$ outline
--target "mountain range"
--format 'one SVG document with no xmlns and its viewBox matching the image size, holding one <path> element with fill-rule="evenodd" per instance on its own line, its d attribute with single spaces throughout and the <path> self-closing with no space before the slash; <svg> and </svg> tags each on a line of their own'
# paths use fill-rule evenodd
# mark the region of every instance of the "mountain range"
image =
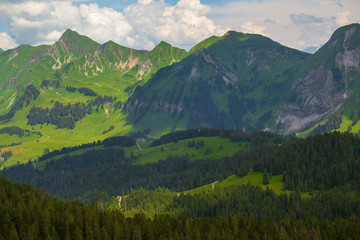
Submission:
<svg viewBox="0 0 360 240">
<path fill-rule="evenodd" d="M 292 132 L 298 133 L 311 128 L 320 123 L 324 125 L 333 114 L 337 114 L 351 120 L 354 115 L 359 97 L 358 87 L 360 56 L 360 24 L 355 24 L 338 29 L 326 44 L 313 55 L 308 54 L 285 47 L 263 36 L 233 32 L 229 32 L 208 47 L 201 48 L 180 62 L 157 72 L 154 77 L 143 86 L 136 90 L 125 105 L 124 111 L 129 114 L 130 121 L 142 127 L 166 126 L 172 129 L 210 127 L 223 128 L 244 129 L 248 131 L 259 130 L 268 130 L 287 133 Z"/>
<path fill-rule="evenodd" d="M 264 36 L 230 31 L 220 37 L 209 37 L 195 46 L 188 52 L 161 41 L 152 51 L 130 49 L 110 41 L 102 45 L 69 29 L 52 45 L 33 46 L 24 45 L 0 53 L 0 137 L 2 167 L 33 160 L 50 151 L 61 148 L 105 139 L 111 136 L 129 134 L 133 136 L 156 138 L 165 133 L 181 129 L 204 128 L 242 129 L 246 131 L 264 130 L 303 136 L 335 129 L 357 133 L 360 129 L 358 103 L 360 99 L 360 24 L 352 24 L 338 29 L 326 44 L 313 55 L 286 47 Z"/>
</svg>

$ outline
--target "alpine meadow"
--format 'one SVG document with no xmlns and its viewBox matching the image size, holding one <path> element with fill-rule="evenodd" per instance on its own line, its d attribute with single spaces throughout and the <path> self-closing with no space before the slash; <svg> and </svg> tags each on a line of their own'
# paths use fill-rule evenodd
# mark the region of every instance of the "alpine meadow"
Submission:
<svg viewBox="0 0 360 240">
<path fill-rule="evenodd" d="M 326 43 L 313 54 L 287 47 L 263 35 L 229 31 L 221 36 L 212 36 L 200 42 L 187 51 L 162 41 L 151 50 L 139 50 L 122 46 L 112 41 L 101 44 L 70 29 L 66 30 L 56 42 L 50 45 L 23 45 L 7 50 L 0 49 L 0 175 L 0 239 L 360 239 L 360 24 L 354 23 L 337 29 Z"/>
</svg>

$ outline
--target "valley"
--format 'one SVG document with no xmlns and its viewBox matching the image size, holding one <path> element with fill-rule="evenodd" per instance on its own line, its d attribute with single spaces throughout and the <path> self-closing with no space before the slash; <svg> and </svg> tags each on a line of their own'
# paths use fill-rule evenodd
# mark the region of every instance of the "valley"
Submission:
<svg viewBox="0 0 360 240">
<path fill-rule="evenodd" d="M 282 45 L 265 36 L 229 31 L 224 36 L 213 36 L 200 42 L 188 51 L 161 42 L 150 51 L 131 49 L 111 41 L 101 44 L 68 28 L 54 45 L 24 46 L 0 52 L 0 176 L 0 212 L 4 213 L 0 221 L 0 239 L 276 239 L 350 239 L 359 237 L 360 195 L 360 109 L 360 24 L 352 24 L 337 29 L 327 43 L 312 55 Z"/>
</svg>

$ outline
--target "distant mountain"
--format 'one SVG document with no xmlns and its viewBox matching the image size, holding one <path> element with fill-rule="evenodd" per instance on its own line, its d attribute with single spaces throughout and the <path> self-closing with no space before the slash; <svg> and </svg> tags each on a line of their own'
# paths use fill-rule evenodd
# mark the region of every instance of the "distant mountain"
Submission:
<svg viewBox="0 0 360 240">
<path fill-rule="evenodd" d="M 31 46 L 24 45 L 0 53 L 0 168 L 36 159 L 49 151 L 96 141 L 118 135 L 130 134 L 135 137 L 158 137 L 173 130 L 214 127 L 223 129 L 266 130 L 288 134 L 293 133 L 305 136 L 335 129 L 357 133 L 360 129 L 360 112 L 359 108 L 360 86 L 360 24 L 353 24 L 338 29 L 327 43 L 314 54 L 310 54 L 286 47 L 264 36 L 230 31 L 221 37 L 213 36 L 202 41 L 187 52 L 162 41 L 151 51 L 130 49 L 110 41 L 100 44 L 71 30 L 65 31 L 59 40 L 52 45 Z"/>
<path fill-rule="evenodd" d="M 257 35 L 229 32 L 222 37 L 211 37 L 193 48 L 191 55 L 178 63 L 158 71 L 156 75 L 143 86 L 138 88 L 125 104 L 124 111 L 129 114 L 128 120 L 140 129 L 145 128 L 152 129 L 154 135 L 161 134 L 164 129 L 193 128 L 205 127 L 232 128 L 250 130 L 267 130 L 283 132 L 300 132 L 315 126 L 319 123 L 325 124 L 336 111 L 340 116 L 344 114 L 351 118 L 357 105 L 359 90 L 358 85 L 360 62 L 360 24 L 352 24 L 336 31 L 327 44 L 312 55 L 285 47 L 265 37 Z"/>
<path fill-rule="evenodd" d="M 0 48 L 0 53 L 4 52 L 4 50 Z"/>
<path fill-rule="evenodd" d="M 159 133 L 164 129 L 210 127 L 242 129 L 251 130 L 268 128 L 275 129 L 276 109 L 280 107 L 287 98 L 286 90 L 289 80 L 287 70 L 295 67 L 310 55 L 281 45 L 268 38 L 258 35 L 238 33 L 231 31 L 220 38 L 209 38 L 193 48 L 190 56 L 178 63 L 158 71 L 155 76 L 142 87 L 137 88 L 125 105 L 124 111 L 129 114 L 129 120 L 142 128 L 150 128 Z"/>
</svg>

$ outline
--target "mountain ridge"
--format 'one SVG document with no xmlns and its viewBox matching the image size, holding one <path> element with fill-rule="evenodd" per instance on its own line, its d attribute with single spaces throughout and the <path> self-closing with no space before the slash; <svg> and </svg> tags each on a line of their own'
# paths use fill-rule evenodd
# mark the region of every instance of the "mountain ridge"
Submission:
<svg viewBox="0 0 360 240">
<path fill-rule="evenodd" d="M 347 50 L 348 49 L 347 40 L 352 40 L 351 35 L 357 39 L 360 37 L 360 24 L 353 24 L 338 29 L 332 36 L 328 42 L 313 55 L 308 58 L 302 66 L 306 71 L 298 73 L 294 82 L 290 88 L 292 94 L 287 104 L 281 108 L 279 116 L 286 112 L 288 113 L 284 118 L 280 117 L 279 122 L 285 125 L 284 130 L 298 131 L 317 120 L 321 120 L 332 112 L 339 110 L 348 100 L 354 92 L 358 92 L 358 85 L 355 81 L 356 75 L 359 76 L 359 71 L 352 72 L 355 76 L 348 76 L 351 71 L 347 66 L 353 67 L 359 69 L 360 59 L 360 49 L 359 42 L 357 42 L 357 48 L 353 43 L 357 41 L 352 41 L 350 54 Z M 350 111 L 355 110 L 352 106 Z"/>
<path fill-rule="evenodd" d="M 327 121 L 332 114 L 339 111 L 344 111 L 349 117 L 355 109 L 348 104 L 345 108 L 344 104 L 353 101 L 352 96 L 354 92 L 358 92 L 358 83 L 354 80 L 359 74 L 360 52 L 359 41 L 360 24 L 353 24 L 338 29 L 326 44 L 314 54 L 306 54 L 297 50 L 288 48 L 260 35 L 244 34 L 230 31 L 212 44 L 194 52 L 178 65 L 171 66 L 166 69 L 167 73 L 160 71 L 149 82 L 131 96 L 124 107 L 125 113 L 129 114 L 129 121 L 140 128 L 151 128 L 150 119 L 172 121 L 168 129 L 205 127 L 236 128 L 243 128 L 249 131 L 267 129 L 272 131 L 289 132 L 300 132 Z M 189 111 L 190 106 L 171 100 L 171 96 L 178 96 L 178 100 L 185 98 L 182 94 L 173 90 L 164 93 L 162 82 L 173 81 L 172 85 L 182 86 L 188 80 L 196 76 L 206 78 L 203 87 L 208 92 L 200 99 L 192 100 L 206 105 L 208 110 L 200 116 L 201 106 Z M 214 84 L 209 83 L 212 79 L 232 85 L 232 89 L 223 90 L 214 88 Z M 146 92 L 150 93 L 161 87 L 161 97 L 157 100 L 152 96 L 146 96 Z M 231 112 L 232 102 L 239 106 L 235 111 Z M 177 112 L 185 110 L 181 116 L 176 117 Z M 170 113 L 165 109 L 159 110 L 161 106 L 170 109 Z M 203 56 L 201 64 L 196 56 Z M 243 55 L 239 54 L 239 49 L 243 49 Z M 196 124 L 197 121 L 205 123 L 205 125 Z M 278 58 L 278 65 L 270 65 L 275 63 Z M 152 107 L 155 111 L 149 110 L 148 106 Z M 223 122 L 215 122 L 211 119 L 215 119 Z M 348 88 L 351 81 L 353 88 Z M 154 100 L 156 103 L 159 107 L 154 106 Z M 214 73 L 210 73 L 209 66 Z M 331 51 L 326 50 L 331 46 Z M 229 50 L 236 45 L 238 47 Z M 174 83 L 176 76 L 178 80 Z"/>
<path fill-rule="evenodd" d="M 167 128 L 176 128 L 176 122 L 183 124 L 180 128 L 216 127 L 225 128 L 243 128 L 239 115 L 245 115 L 250 105 L 254 105 L 254 97 L 262 100 L 264 94 L 257 94 L 257 96 L 247 96 L 253 92 L 266 91 L 266 85 L 271 85 L 270 81 L 276 84 L 282 84 L 283 79 L 277 80 L 270 80 L 269 74 L 276 75 L 275 71 L 281 70 L 284 64 L 295 65 L 295 61 L 291 63 L 286 62 L 291 56 L 298 60 L 304 59 L 308 54 L 282 46 L 268 38 L 258 35 L 238 33 L 231 31 L 205 48 L 201 48 L 179 63 L 171 66 L 158 72 L 149 82 L 131 96 L 124 106 L 124 112 L 136 118 L 129 120 L 138 123 L 142 117 L 147 122 L 156 115 L 155 122 L 162 118 L 171 121 L 170 115 L 177 115 L 173 126 Z M 184 124 L 180 121 L 185 121 L 183 115 L 189 115 L 193 119 Z M 211 111 L 210 115 L 201 111 L 205 105 Z M 166 92 L 166 85 L 179 87 Z M 147 94 L 154 92 L 153 87 L 157 92 L 157 97 Z M 188 113 L 186 109 L 195 108 L 192 113 Z M 158 109 L 168 116 L 160 116 Z M 235 105 L 242 106 L 246 109 L 239 109 Z M 204 125 L 194 124 L 196 120 Z M 265 60 L 264 56 L 269 56 L 270 60 Z M 256 126 L 248 126 L 251 130 Z M 200 104 L 195 106 L 191 103 Z M 193 91 L 192 96 L 188 94 Z M 144 118 L 148 112 L 149 116 Z M 180 89 L 181 93 L 175 90 Z M 198 99 L 188 99 L 194 97 Z M 202 96 L 202 98 L 195 97 Z"/>
<path fill-rule="evenodd" d="M 2 133 L 0 141 L 2 152 L 7 158 L 1 167 L 38 159 L 44 152 L 105 139 L 112 136 L 128 134 L 142 138 L 155 138 L 175 130 L 210 127 L 251 131 L 262 130 L 291 134 L 307 135 L 336 129 L 357 133 L 360 129 L 358 104 L 360 97 L 359 66 L 359 24 L 353 24 L 338 29 L 324 46 L 314 54 L 305 53 L 282 45 L 262 35 L 239 33 L 231 30 L 221 37 L 212 36 L 196 45 L 188 52 L 162 41 L 150 51 L 127 48 L 111 41 L 101 44 L 68 29 L 55 44 L 33 47 L 26 44 L 0 54 L 0 119 L 7 119 L 0 122 L 0 129 L 5 128 L 4 132 L 20 128 L 26 133 L 21 136 Z M 76 108 L 81 114 L 70 115 Z M 68 115 L 54 116 L 57 111 Z M 33 90 L 32 95 L 27 92 L 28 87 Z"/>
<path fill-rule="evenodd" d="M 43 154 L 45 149 L 53 150 L 103 139 L 115 135 L 123 135 L 130 131 L 132 125 L 126 125 L 123 115 L 119 110 L 128 97 L 136 86 L 143 84 L 159 69 L 180 60 L 188 54 L 185 50 L 173 47 L 164 42 L 160 44 L 151 51 L 137 50 L 121 46 L 111 41 L 104 44 L 99 44 L 94 41 L 71 30 L 66 30 L 58 41 L 51 45 L 45 45 L 34 47 L 27 45 L 23 45 L 5 52 L 0 56 L 0 116 L 8 115 L 5 120 L 0 122 L 0 128 L 18 127 L 29 133 L 22 137 L 16 137 L 12 135 L 2 134 L 0 141 L 2 152 L 12 152 L 12 156 L 6 160 L 6 164 L 0 161 L 0 165 L 5 166 L 36 159 Z M 59 127 L 54 120 L 45 124 L 35 124 L 45 121 L 35 118 L 48 109 L 63 108 L 69 105 L 68 109 L 80 106 L 94 106 L 94 101 L 98 103 L 93 110 L 83 114 L 71 125 L 75 129 L 56 129 L 52 124 Z M 23 99 L 28 85 L 32 85 L 40 93 L 39 97 L 24 105 L 19 99 Z M 65 122 L 70 115 L 58 118 Z M 11 119 L 8 119 L 9 111 L 13 113 Z M 32 119 L 33 125 L 29 125 L 28 118 Z M 32 108 L 33 114 L 29 115 Z M 43 144 L 39 146 L 38 142 Z"/>
</svg>

